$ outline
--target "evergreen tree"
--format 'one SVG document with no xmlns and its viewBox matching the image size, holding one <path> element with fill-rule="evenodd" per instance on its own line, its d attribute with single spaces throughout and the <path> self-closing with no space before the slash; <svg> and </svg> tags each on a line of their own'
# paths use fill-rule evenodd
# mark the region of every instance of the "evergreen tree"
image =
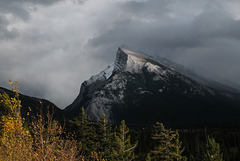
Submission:
<svg viewBox="0 0 240 161">
<path fill-rule="evenodd" d="M 165 129 L 164 125 L 161 123 L 157 122 L 155 126 L 154 124 L 154 132 L 152 135 L 152 139 L 156 141 L 158 145 L 153 148 L 155 149 L 151 151 L 149 155 L 150 155 L 150 159 L 156 161 L 160 160 L 165 161 L 173 161 L 177 160 L 178 161 L 182 160 L 186 160 L 186 157 L 182 157 L 181 155 L 184 150 L 182 147 L 182 143 L 183 142 L 179 141 L 179 135 L 177 131 L 173 131 L 170 129 Z"/>
<path fill-rule="evenodd" d="M 130 141 L 130 135 L 128 135 L 129 131 L 129 130 L 125 124 L 125 123 L 124 119 L 121 123 L 120 128 L 119 126 L 119 131 L 114 133 L 115 138 L 116 146 L 113 151 L 114 159 L 114 160 L 125 161 L 130 161 L 134 159 L 134 150 L 137 146 L 137 141 L 136 143 L 132 145 Z"/>
<path fill-rule="evenodd" d="M 114 144 L 113 134 L 112 129 L 112 125 L 107 121 L 107 117 L 104 113 L 100 118 L 100 120 L 97 124 L 97 147 L 98 147 L 97 151 L 101 153 L 100 154 L 101 158 L 108 159 L 112 156 L 112 151 Z"/>
<path fill-rule="evenodd" d="M 221 152 L 220 145 L 217 143 L 216 142 L 214 138 L 210 138 L 208 135 L 208 143 L 206 145 L 206 151 L 204 155 L 204 161 L 223 161 L 223 154 Z"/>
<path fill-rule="evenodd" d="M 71 125 L 78 129 L 76 130 L 79 140 L 81 141 L 82 151 L 88 154 L 89 156 L 92 152 L 96 151 L 96 131 L 95 127 L 91 125 L 92 124 L 88 121 L 87 114 L 86 114 L 84 109 L 82 106 L 81 111 L 79 117 L 75 117 L 71 122 L 70 120 Z"/>
</svg>

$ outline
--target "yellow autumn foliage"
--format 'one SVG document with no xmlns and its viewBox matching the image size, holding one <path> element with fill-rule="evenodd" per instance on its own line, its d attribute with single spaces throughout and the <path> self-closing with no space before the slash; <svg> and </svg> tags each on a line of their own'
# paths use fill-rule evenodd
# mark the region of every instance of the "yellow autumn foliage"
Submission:
<svg viewBox="0 0 240 161">
<path fill-rule="evenodd" d="M 73 161 L 77 160 L 82 161 L 105 161 L 104 159 L 100 159 L 99 154 L 94 151 L 90 157 L 86 157 L 81 154 L 81 150 L 77 146 L 77 140 L 72 136 L 65 134 L 63 128 L 57 121 L 53 120 L 53 116 L 48 112 L 45 117 L 43 114 L 38 115 L 35 121 L 33 121 L 31 125 L 27 127 L 26 126 L 24 118 L 22 118 L 20 110 L 21 110 L 21 103 L 18 92 L 17 81 L 14 82 L 10 81 L 9 82 L 12 87 L 12 91 L 15 93 L 15 97 L 11 98 L 6 93 L 0 94 L 0 112 L 0 161 Z M 29 108 L 29 112 L 27 112 L 27 115 L 31 115 L 31 108 Z M 42 105 L 42 102 L 39 103 Z"/>
<path fill-rule="evenodd" d="M 20 110 L 22 106 L 20 101 L 18 92 L 17 81 L 14 82 L 9 82 L 12 87 L 12 91 L 15 92 L 15 97 L 11 98 L 5 93 L 0 94 L 0 107 L 5 109 L 1 109 L 1 111 L 8 111 L 1 115 L 1 121 L 0 128 L 1 132 L 0 139 L 0 161 L 31 161 L 35 160 L 44 161 L 55 161 L 59 160 L 62 161 L 66 160 L 71 161 L 77 160 L 76 158 L 78 151 L 77 152 L 76 140 L 73 138 L 65 139 L 60 137 L 63 133 L 63 129 L 57 121 L 53 121 L 51 116 L 48 112 L 47 117 L 47 121 L 45 121 L 43 116 L 39 115 L 35 122 L 31 123 L 33 124 L 27 128 L 23 126 L 25 120 L 22 118 Z M 31 134 L 28 129 L 31 129 Z"/>
<path fill-rule="evenodd" d="M 32 160 L 33 157 L 32 152 L 32 138 L 29 131 L 24 128 L 23 126 L 24 120 L 21 116 L 20 111 L 21 106 L 21 102 L 19 99 L 19 95 L 17 92 L 17 87 L 14 87 L 13 83 L 11 81 L 10 83 L 12 86 L 15 93 L 15 97 L 14 98 L 10 98 L 6 93 L 2 94 L 0 94 L 1 106 L 2 107 L 6 107 L 8 112 L 6 115 L 1 116 L 1 126 L 0 147 L 0 160 L 7 161 L 14 160 L 18 161 L 23 160 Z"/>
</svg>

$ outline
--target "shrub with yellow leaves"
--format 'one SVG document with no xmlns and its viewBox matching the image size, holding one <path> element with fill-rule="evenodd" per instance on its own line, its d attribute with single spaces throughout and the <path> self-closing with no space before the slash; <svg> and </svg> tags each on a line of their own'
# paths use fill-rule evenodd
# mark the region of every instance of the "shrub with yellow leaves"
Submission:
<svg viewBox="0 0 240 161">
<path fill-rule="evenodd" d="M 0 161 L 14 160 L 15 161 L 28 161 L 32 160 L 47 161 L 58 160 L 62 161 L 66 160 L 71 161 L 80 160 L 76 158 L 79 152 L 77 148 L 77 142 L 73 137 L 69 137 L 65 134 L 61 125 L 56 121 L 52 119 L 52 115 L 48 112 L 47 116 L 39 115 L 35 121 L 36 122 L 32 122 L 32 126 L 28 127 L 23 126 L 25 121 L 22 117 L 20 112 L 21 108 L 21 103 L 18 92 L 17 81 L 13 82 L 9 81 L 9 82 L 12 87 L 12 91 L 15 92 L 15 97 L 11 98 L 6 93 L 0 94 L 0 107 L 4 109 L 2 113 L 0 114 L 1 118 L 0 128 L 1 132 L 0 139 Z M 31 108 L 29 110 L 31 113 Z M 28 130 L 30 128 L 31 132 Z"/>
<path fill-rule="evenodd" d="M 24 120 L 21 116 L 20 110 L 21 106 L 21 102 L 19 99 L 19 95 L 17 91 L 18 89 L 17 85 L 17 81 L 13 82 L 9 81 L 9 82 L 12 87 L 13 92 L 15 92 L 15 96 L 14 98 L 10 98 L 6 93 L 2 94 L 0 94 L 0 101 L 1 107 L 5 107 L 8 112 L 4 115 L 1 116 L 1 126 L 0 147 L 0 160 L 17 160 L 15 161 L 22 160 L 32 160 L 33 157 L 32 152 L 32 138 L 29 131 L 25 128 L 23 127 L 24 121 Z"/>
<path fill-rule="evenodd" d="M 65 134 L 63 128 L 57 121 L 52 119 L 52 116 L 48 110 L 47 116 L 45 117 L 41 115 L 38 115 L 37 120 L 32 123 L 31 130 L 33 134 L 33 138 L 34 138 L 33 144 L 35 148 L 34 155 L 35 160 L 43 161 L 54 160 L 65 160 L 72 161 L 77 160 L 78 151 L 77 142 L 74 137 L 69 135 Z"/>
</svg>

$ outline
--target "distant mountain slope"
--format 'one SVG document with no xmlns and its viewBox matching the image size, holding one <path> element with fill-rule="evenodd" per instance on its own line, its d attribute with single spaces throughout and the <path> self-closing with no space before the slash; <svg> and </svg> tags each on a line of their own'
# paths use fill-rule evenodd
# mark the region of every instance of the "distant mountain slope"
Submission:
<svg viewBox="0 0 240 161">
<path fill-rule="evenodd" d="M 29 106 L 31 108 L 31 118 L 33 116 L 37 116 L 35 115 L 40 114 L 40 111 L 42 111 L 43 115 L 46 115 L 47 111 L 48 113 L 48 108 L 50 112 L 54 112 L 54 118 L 59 120 L 59 121 L 63 120 L 63 111 L 60 109 L 55 105 L 49 101 L 48 100 L 32 97 L 21 94 L 19 94 L 19 98 L 21 101 L 22 109 L 21 107 L 21 112 L 22 116 L 28 119 L 33 119 L 28 117 L 30 117 L 30 116 L 27 115 L 27 112 L 30 112 L 29 110 Z M 15 93 L 10 90 L 0 87 L 0 93 L 7 93 L 10 97 L 14 97 L 15 95 Z"/>
<path fill-rule="evenodd" d="M 119 123 L 123 118 L 128 125 L 139 126 L 143 126 L 152 124 L 158 121 L 171 125 L 183 126 L 188 125 L 195 125 L 240 124 L 240 95 L 234 90 L 208 80 L 202 78 L 192 73 L 182 66 L 172 63 L 168 60 L 149 56 L 125 46 L 122 46 L 118 49 L 115 62 L 97 75 L 93 76 L 88 80 L 82 83 L 80 93 L 72 104 L 65 108 L 66 115 L 70 118 L 74 117 L 79 113 L 82 106 L 85 108 L 90 120 L 95 121 L 99 120 L 101 114 L 105 113 L 113 123 Z"/>
</svg>

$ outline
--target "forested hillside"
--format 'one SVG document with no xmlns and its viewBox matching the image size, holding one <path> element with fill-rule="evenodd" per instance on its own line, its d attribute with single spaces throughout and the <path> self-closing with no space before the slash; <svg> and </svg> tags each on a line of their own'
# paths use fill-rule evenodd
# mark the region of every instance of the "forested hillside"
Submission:
<svg viewBox="0 0 240 161">
<path fill-rule="evenodd" d="M 34 117 L 31 119 L 26 119 L 22 117 L 20 110 L 22 106 L 16 86 L 11 81 L 10 83 L 16 96 L 10 97 L 6 93 L 0 94 L 1 122 L 0 131 L 1 129 L 0 142 L 0 160 L 91 160 L 122 160 L 126 161 L 131 160 L 191 160 L 189 161 L 216 160 L 235 161 L 240 160 L 240 130 L 237 128 L 200 128 L 178 129 L 172 129 L 169 127 L 165 127 L 162 123 L 156 122 L 156 124 L 150 127 L 133 128 L 129 129 L 123 120 L 119 126 L 112 125 L 107 119 L 107 115 L 102 115 L 100 121 L 93 123 L 88 121 L 84 108 L 82 108 L 80 115 L 71 120 L 66 120 L 65 124 L 60 124 L 58 121 L 53 119 L 53 115 L 50 111 L 45 114 L 41 113 L 36 116 L 29 107 L 26 117 Z"/>
</svg>

